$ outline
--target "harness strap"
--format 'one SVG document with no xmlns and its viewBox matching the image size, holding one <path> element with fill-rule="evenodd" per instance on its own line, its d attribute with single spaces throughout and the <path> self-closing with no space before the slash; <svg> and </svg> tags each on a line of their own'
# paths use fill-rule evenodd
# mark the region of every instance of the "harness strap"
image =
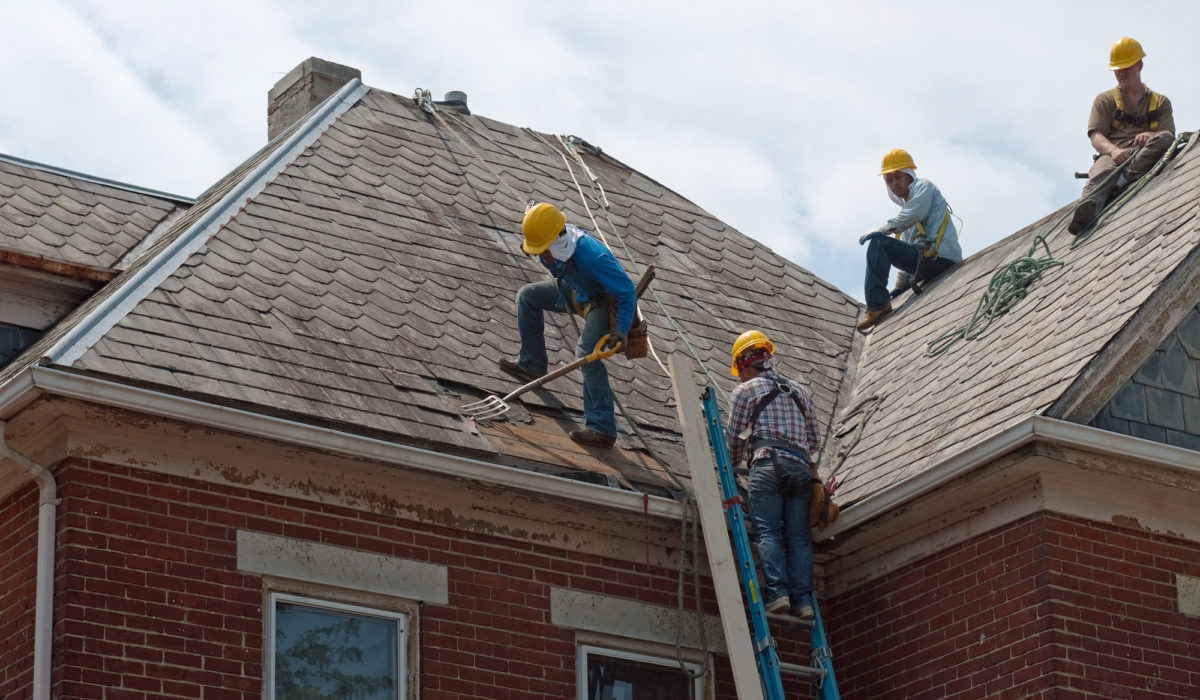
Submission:
<svg viewBox="0 0 1200 700">
<path fill-rule="evenodd" d="M 746 427 L 737 437 L 744 440 L 749 439 L 759 416 L 766 407 L 780 395 L 787 395 L 792 398 L 806 424 L 810 418 L 798 394 L 787 381 L 782 379 L 775 382 L 775 385 L 754 407 Z M 803 454 L 806 463 L 810 463 L 806 451 L 782 441 L 769 438 L 761 438 L 752 441 L 752 450 L 756 450 L 760 447 L 776 447 Z M 769 442 L 778 444 L 765 444 Z"/>
<path fill-rule="evenodd" d="M 947 203 L 947 210 L 940 224 L 937 236 L 932 247 L 924 251 L 924 256 L 928 258 L 937 259 L 937 251 L 943 238 L 949 222 L 952 210 Z M 923 239 L 927 239 L 926 232 L 921 222 L 917 222 L 916 225 Z"/>
<path fill-rule="evenodd" d="M 1150 131 L 1157 131 L 1158 125 L 1158 105 L 1160 97 L 1156 92 L 1151 91 L 1147 114 L 1143 115 L 1132 115 L 1125 112 L 1120 88 L 1113 88 L 1111 92 L 1114 98 L 1116 110 L 1112 124 L 1112 128 L 1117 128 L 1122 122 L 1136 126 L 1149 125 Z"/>
</svg>

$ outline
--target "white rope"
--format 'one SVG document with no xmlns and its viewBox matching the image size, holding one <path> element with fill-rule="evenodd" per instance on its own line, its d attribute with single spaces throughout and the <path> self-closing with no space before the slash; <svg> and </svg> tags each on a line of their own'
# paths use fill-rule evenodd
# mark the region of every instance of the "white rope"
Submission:
<svg viewBox="0 0 1200 700">
<path fill-rule="evenodd" d="M 582 170 L 589 176 L 589 184 L 599 189 L 601 195 L 598 199 L 593 193 L 593 198 L 608 221 L 609 225 L 637 272 L 640 264 L 617 231 L 610 213 L 606 195 L 598 179 L 586 164 L 568 137 L 568 141 L 564 142 L 560 134 L 555 136 L 572 155 Z M 660 310 L 687 349 L 692 358 L 696 361 L 709 380 L 711 385 L 725 401 L 728 397 L 727 393 L 722 389 L 681 328 L 668 311 L 653 287 L 649 291 Z M 581 202 L 594 226 L 599 226 L 591 212 L 587 197 L 575 176 L 570 162 L 563 153 L 535 132 L 531 132 L 541 140 L 562 158 L 581 198 Z M 669 372 L 659 358 L 654 356 L 665 376 L 670 377 Z M 609 245 L 602 232 L 598 230 L 605 245 Z"/>
</svg>

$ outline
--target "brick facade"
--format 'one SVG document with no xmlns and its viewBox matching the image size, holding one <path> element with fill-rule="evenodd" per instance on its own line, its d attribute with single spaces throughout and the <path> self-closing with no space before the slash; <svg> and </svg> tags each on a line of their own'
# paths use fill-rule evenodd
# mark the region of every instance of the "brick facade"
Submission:
<svg viewBox="0 0 1200 700">
<path fill-rule="evenodd" d="M 551 586 L 674 607 L 677 582 L 675 570 L 471 533 L 320 503 L 73 458 L 56 468 L 60 493 L 54 658 L 55 698 L 194 698 L 244 700 L 262 697 L 264 580 L 237 571 L 237 531 L 246 530 L 436 564 L 449 571 L 449 605 L 422 605 L 419 615 L 420 688 L 422 698 L 575 698 L 575 632 L 550 623 Z M 843 698 L 1113 698 L 1133 700 L 1200 697 L 1200 619 L 1179 614 L 1174 577 L 1200 577 L 1200 544 L 1042 512 L 990 532 L 840 595 L 823 605 Z M 24 699 L 30 693 L 37 494 L 32 484 L 8 500 L 0 516 L 4 568 L 0 569 L 0 696 Z M 726 658 L 716 657 L 717 699 L 736 698 Z M 785 661 L 805 662 L 787 631 L 776 629 Z M 705 612 L 717 614 L 710 583 L 704 581 Z M 788 697 L 809 697 L 802 682 L 789 681 Z"/>
<path fill-rule="evenodd" d="M 1200 544 L 1042 512 L 975 538 L 837 597 L 826 606 L 840 689 L 845 698 L 886 698 L 966 700 L 979 698 L 1149 700 L 1200 698 L 1200 618 L 1182 616 L 1177 607 L 1175 575 L 1200 576 Z"/>
<path fill-rule="evenodd" d="M 38 487 L 31 482 L 0 504 L 0 697 L 11 699 L 26 697 L 32 686 L 33 648 L 33 634 L 35 611 L 36 549 L 38 520 Z"/>
<path fill-rule="evenodd" d="M 55 470 L 60 492 L 56 604 L 54 694 L 57 698 L 250 700 L 262 697 L 263 579 L 237 572 L 236 532 L 241 529 L 433 563 L 449 568 L 449 605 L 423 605 L 419 614 L 420 689 L 422 699 L 575 698 L 575 632 L 550 624 L 550 587 L 558 586 L 666 606 L 675 606 L 676 571 L 480 535 L 337 507 L 85 460 L 68 459 Z M 4 574 L 27 583 L 4 588 L 3 606 L 22 606 L 20 621 L 4 628 L 4 698 L 25 698 L 32 680 L 26 662 L 12 663 L 13 654 L 32 656 L 34 545 L 36 534 L 36 489 L 29 487 L 22 497 L 8 501 L 4 516 L 26 522 L 21 528 L 6 529 L 5 553 L 20 553 Z M 717 698 L 736 698 L 727 659 L 716 659 Z M 703 580 L 706 613 L 718 613 L 710 581 Z M 795 644 L 784 638 L 785 651 L 796 654 Z"/>
</svg>

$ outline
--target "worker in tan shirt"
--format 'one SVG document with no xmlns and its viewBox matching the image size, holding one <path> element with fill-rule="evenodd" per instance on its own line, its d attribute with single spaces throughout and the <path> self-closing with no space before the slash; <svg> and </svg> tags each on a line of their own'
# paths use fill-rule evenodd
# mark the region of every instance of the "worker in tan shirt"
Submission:
<svg viewBox="0 0 1200 700">
<path fill-rule="evenodd" d="M 1088 136 L 1098 155 L 1089 172 L 1088 180 L 1068 227 L 1070 233 L 1076 235 L 1088 228 L 1114 192 L 1144 175 L 1158 160 L 1173 142 L 1175 129 L 1171 103 L 1166 97 L 1150 90 L 1140 79 L 1145 53 L 1139 42 L 1125 36 L 1113 44 L 1110 50 L 1109 70 L 1114 71 L 1117 87 L 1099 94 L 1094 100 L 1088 122 Z M 1110 177 L 1114 169 L 1133 158 L 1117 177 Z"/>
</svg>

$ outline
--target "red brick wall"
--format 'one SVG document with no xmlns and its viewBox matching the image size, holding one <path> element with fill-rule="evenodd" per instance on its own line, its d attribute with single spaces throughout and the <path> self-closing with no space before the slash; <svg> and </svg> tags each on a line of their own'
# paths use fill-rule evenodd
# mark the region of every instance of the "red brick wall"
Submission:
<svg viewBox="0 0 1200 700">
<path fill-rule="evenodd" d="M 1176 602 L 1175 574 L 1200 576 L 1200 547 L 1194 543 L 1052 514 L 1037 514 L 944 551 L 830 600 L 824 608 L 833 647 L 840 691 L 846 700 L 884 698 L 968 700 L 976 698 L 1150 700 L 1200 698 L 1200 619 L 1181 615 Z"/>
<path fill-rule="evenodd" d="M 241 700 L 260 697 L 262 670 L 262 584 L 260 578 L 236 573 L 236 530 L 244 529 L 440 564 L 449 568 L 449 606 L 425 605 L 420 617 L 421 692 L 426 700 L 461 698 L 562 700 L 575 697 L 575 645 L 573 633 L 549 623 L 549 595 L 552 584 L 674 607 L 676 583 L 675 571 L 476 535 L 313 503 L 78 459 L 60 467 L 60 584 L 56 644 L 56 697 L 143 700 L 166 697 Z M 727 662 L 718 659 L 720 698 L 735 698 Z M 707 580 L 704 588 L 710 614 L 717 612 Z"/>
<path fill-rule="evenodd" d="M 15 700 L 31 697 L 33 680 L 34 632 L 36 582 L 36 549 L 38 522 L 38 487 L 31 482 L 0 504 L 0 698 Z"/>
</svg>

